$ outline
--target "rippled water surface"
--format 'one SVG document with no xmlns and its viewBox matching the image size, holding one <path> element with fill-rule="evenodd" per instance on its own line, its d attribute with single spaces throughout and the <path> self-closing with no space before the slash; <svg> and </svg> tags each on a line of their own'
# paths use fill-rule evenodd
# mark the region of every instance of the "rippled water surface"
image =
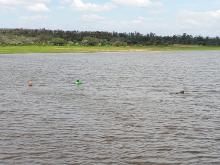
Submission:
<svg viewBox="0 0 220 165">
<path fill-rule="evenodd" d="M 220 165 L 220 52 L 206 52 L 185 52 L 171 53 L 167 52 L 143 53 L 105 53 L 83 54 L 54 54 L 0 55 L 0 164 L 14 164 L 18 165 L 39 164 L 123 164 L 164 165 Z M 77 86 L 73 83 L 77 79 L 83 80 L 83 85 Z M 33 79 L 33 86 L 28 88 L 27 83 L 29 79 Z M 186 94 L 174 94 L 184 89 Z"/>
</svg>

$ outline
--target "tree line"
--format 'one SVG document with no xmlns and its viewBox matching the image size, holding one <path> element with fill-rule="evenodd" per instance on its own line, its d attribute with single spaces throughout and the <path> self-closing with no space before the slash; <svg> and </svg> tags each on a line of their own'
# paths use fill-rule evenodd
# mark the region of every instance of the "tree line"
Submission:
<svg viewBox="0 0 220 165">
<path fill-rule="evenodd" d="M 194 36 L 184 33 L 182 35 L 162 36 L 157 35 L 153 33 L 145 34 L 145 35 L 137 32 L 129 33 L 108 32 L 100 31 L 68 31 L 58 30 L 36 29 L 0 29 L 0 45 L 4 46 L 5 45 L 57 45 L 61 46 L 68 45 L 73 45 L 78 46 L 76 45 L 93 46 L 131 46 L 138 45 L 136 46 L 159 45 L 173 45 L 177 44 L 192 45 L 218 46 L 220 46 L 220 37 L 212 37 Z"/>
</svg>

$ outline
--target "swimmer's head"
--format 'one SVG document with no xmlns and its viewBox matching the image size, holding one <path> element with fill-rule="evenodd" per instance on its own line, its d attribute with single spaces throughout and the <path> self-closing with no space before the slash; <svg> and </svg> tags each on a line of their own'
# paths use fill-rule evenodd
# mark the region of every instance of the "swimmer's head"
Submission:
<svg viewBox="0 0 220 165">
<path fill-rule="evenodd" d="M 33 86 L 32 80 L 29 80 L 28 82 L 28 86 Z"/>
</svg>

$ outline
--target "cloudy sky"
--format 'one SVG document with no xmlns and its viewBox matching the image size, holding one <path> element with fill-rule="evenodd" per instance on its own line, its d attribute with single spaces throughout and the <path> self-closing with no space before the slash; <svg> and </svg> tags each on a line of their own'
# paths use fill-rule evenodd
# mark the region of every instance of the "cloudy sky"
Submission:
<svg viewBox="0 0 220 165">
<path fill-rule="evenodd" d="M 220 0 L 0 0 L 0 28 L 42 28 L 53 29 L 74 30 L 78 30 L 82 31 L 87 30 L 115 31 L 120 32 L 132 32 L 137 31 L 145 34 L 151 32 L 161 35 L 181 34 L 185 32 L 193 35 L 214 36 L 220 36 Z"/>
</svg>

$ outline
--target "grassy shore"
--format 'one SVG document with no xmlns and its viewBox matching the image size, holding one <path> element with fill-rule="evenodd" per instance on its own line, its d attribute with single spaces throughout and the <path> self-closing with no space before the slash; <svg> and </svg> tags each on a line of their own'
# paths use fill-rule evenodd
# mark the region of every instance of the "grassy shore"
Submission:
<svg viewBox="0 0 220 165">
<path fill-rule="evenodd" d="M 0 46 L 0 54 L 6 54 L 25 53 L 67 53 L 94 52 L 115 52 L 140 51 L 144 52 L 145 51 L 193 51 L 212 50 L 220 50 L 220 47 L 214 46 L 207 46 L 187 45 L 182 45 L 162 46 L 130 46 L 124 47 L 104 46 L 93 46 L 89 47 L 87 46 L 42 46 L 32 45 L 30 46 Z"/>
</svg>

